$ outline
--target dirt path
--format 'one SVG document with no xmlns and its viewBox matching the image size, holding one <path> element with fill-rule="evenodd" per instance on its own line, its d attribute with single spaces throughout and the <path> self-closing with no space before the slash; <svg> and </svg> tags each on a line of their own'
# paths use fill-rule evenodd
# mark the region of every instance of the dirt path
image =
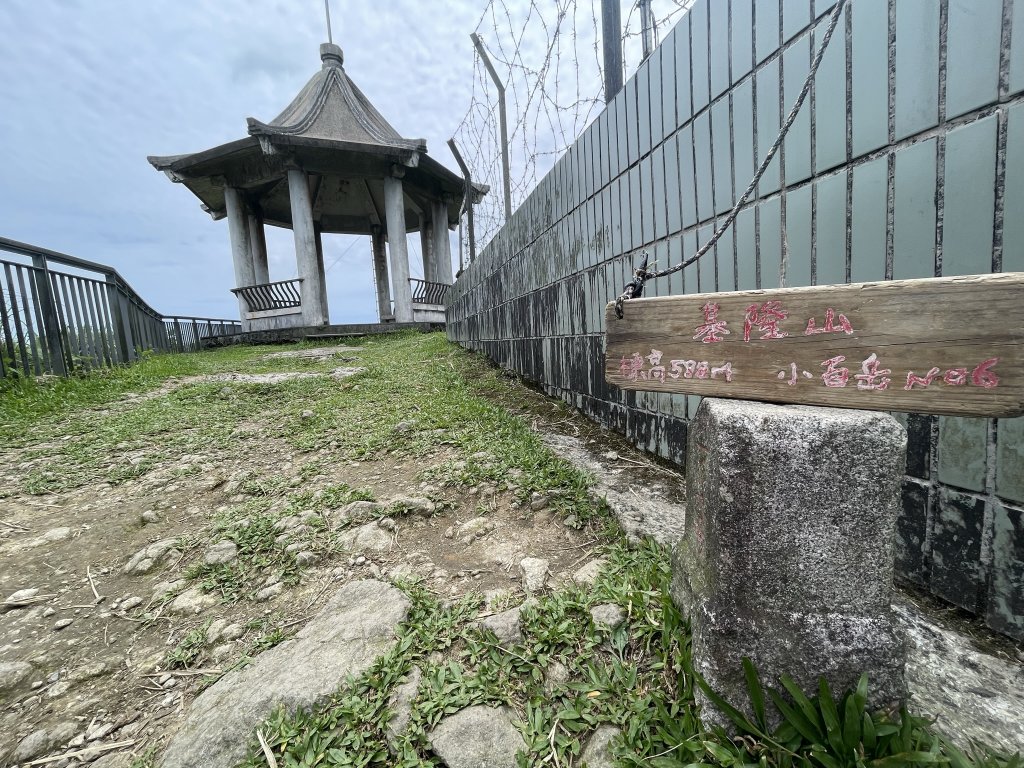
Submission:
<svg viewBox="0 0 1024 768">
<path fill-rule="evenodd" d="M 523 558 L 547 560 L 551 584 L 564 579 L 587 563 L 601 537 L 577 515 L 564 515 L 578 488 L 530 490 L 529 469 L 510 467 L 500 448 L 467 452 L 468 439 L 452 440 L 446 427 L 429 427 L 420 409 L 395 414 L 379 449 L 360 457 L 324 429 L 319 447 L 297 447 L 288 421 L 304 427 L 319 418 L 317 392 L 357 387 L 371 375 L 359 372 L 350 381 L 331 375 L 339 360 L 306 351 L 278 354 L 276 362 L 314 361 L 323 368 L 260 374 L 233 372 L 178 380 L 82 416 L 67 432 L 5 452 L 0 521 L 0 600 L 14 595 L 20 604 L 0 612 L 0 766 L 84 748 L 83 761 L 104 756 L 98 765 L 144 765 L 181 720 L 192 697 L 218 675 L 293 634 L 344 581 L 369 576 L 419 578 L 439 596 L 454 597 L 476 590 L 499 604 L 521 601 Z M 142 409 L 172 410 L 195 397 L 238 403 L 257 387 L 264 398 L 256 411 L 242 407 L 209 416 L 217 429 L 182 422 L 182 430 L 196 432 L 188 443 L 169 444 L 166 429 L 122 435 Z M 80 458 L 89 447 L 115 438 L 99 467 Z M 79 461 L 106 476 L 79 481 L 65 463 Z M 33 495 L 40 477 L 77 486 Z M 577 416 L 561 416 L 579 424 L 574 431 L 595 429 Z M 537 408 L 554 407 L 539 397 Z"/>
</svg>

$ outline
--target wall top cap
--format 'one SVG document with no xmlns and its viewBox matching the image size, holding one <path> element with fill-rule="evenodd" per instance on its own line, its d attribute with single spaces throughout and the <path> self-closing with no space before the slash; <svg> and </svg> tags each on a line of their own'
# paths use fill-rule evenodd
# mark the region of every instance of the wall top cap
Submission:
<svg viewBox="0 0 1024 768">
<path fill-rule="evenodd" d="M 340 46 L 330 43 L 324 43 L 320 45 L 320 57 L 323 63 L 323 68 L 334 67 L 341 67 L 343 64 L 343 52 Z"/>
</svg>

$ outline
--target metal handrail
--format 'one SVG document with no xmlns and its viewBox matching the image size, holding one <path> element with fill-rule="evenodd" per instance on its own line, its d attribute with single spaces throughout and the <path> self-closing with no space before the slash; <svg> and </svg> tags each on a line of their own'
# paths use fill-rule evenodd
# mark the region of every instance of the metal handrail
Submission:
<svg viewBox="0 0 1024 768">
<path fill-rule="evenodd" d="M 240 296 L 244 299 L 249 312 L 267 311 L 300 307 L 301 303 L 300 285 L 303 278 L 294 279 L 247 286 L 231 289 L 232 293 Z"/>
<path fill-rule="evenodd" d="M 431 282 L 415 278 L 411 278 L 410 283 L 412 287 L 412 303 L 424 304 L 439 305 L 444 303 L 445 296 L 450 286 L 448 284 Z"/>
<path fill-rule="evenodd" d="M 239 332 L 242 325 L 236 320 L 201 318 L 165 317 L 148 304 L 112 267 L 1 237 L 0 250 L 31 258 L 31 264 L 0 259 L 0 377 L 50 374 L 67 375 L 75 370 L 133 362 L 144 350 L 183 351 L 199 348 L 201 339 L 214 335 Z M 91 277 L 52 269 L 52 263 L 94 273 Z"/>
</svg>

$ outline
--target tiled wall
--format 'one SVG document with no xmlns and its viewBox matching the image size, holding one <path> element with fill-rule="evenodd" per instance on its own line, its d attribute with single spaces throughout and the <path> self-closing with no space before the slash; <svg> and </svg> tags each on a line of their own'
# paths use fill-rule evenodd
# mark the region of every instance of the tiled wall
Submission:
<svg viewBox="0 0 1024 768">
<path fill-rule="evenodd" d="M 449 295 L 448 334 L 453 340 L 489 355 L 650 450 L 684 463 L 686 424 L 699 398 L 619 391 L 603 381 L 603 311 L 626 282 L 636 250 L 646 248 L 661 267 L 678 262 L 704 244 L 747 184 L 801 88 L 834 2 L 830 0 L 699 0 L 462 275 Z M 698 264 L 646 287 L 654 295 L 1024 270 L 1024 0 L 851 0 L 816 76 L 814 89 L 759 187 L 730 230 Z M 904 416 L 911 438 L 898 557 L 901 577 L 984 617 L 992 628 L 1024 639 L 1024 419 L 998 420 Z"/>
</svg>

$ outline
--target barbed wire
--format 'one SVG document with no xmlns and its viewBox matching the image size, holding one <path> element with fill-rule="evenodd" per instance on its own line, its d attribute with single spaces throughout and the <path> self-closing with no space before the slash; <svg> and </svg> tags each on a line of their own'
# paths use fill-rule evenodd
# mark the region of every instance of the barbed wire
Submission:
<svg viewBox="0 0 1024 768">
<path fill-rule="evenodd" d="M 573 0 L 530 0 L 526 4 L 505 0 L 489 0 L 473 31 L 480 37 L 505 86 L 510 158 L 510 183 L 513 208 L 518 206 L 603 107 L 603 64 L 598 3 Z M 467 33 L 467 53 L 473 50 L 473 85 L 469 105 L 453 135 L 473 175 L 474 182 L 489 185 L 492 190 L 474 210 L 477 247 L 482 248 L 504 223 L 501 152 L 496 91 L 478 54 L 469 43 Z M 634 2 L 622 30 L 624 77 L 629 77 L 642 60 L 641 31 Z M 651 0 L 655 25 L 655 41 L 675 23 L 695 0 Z"/>
</svg>

